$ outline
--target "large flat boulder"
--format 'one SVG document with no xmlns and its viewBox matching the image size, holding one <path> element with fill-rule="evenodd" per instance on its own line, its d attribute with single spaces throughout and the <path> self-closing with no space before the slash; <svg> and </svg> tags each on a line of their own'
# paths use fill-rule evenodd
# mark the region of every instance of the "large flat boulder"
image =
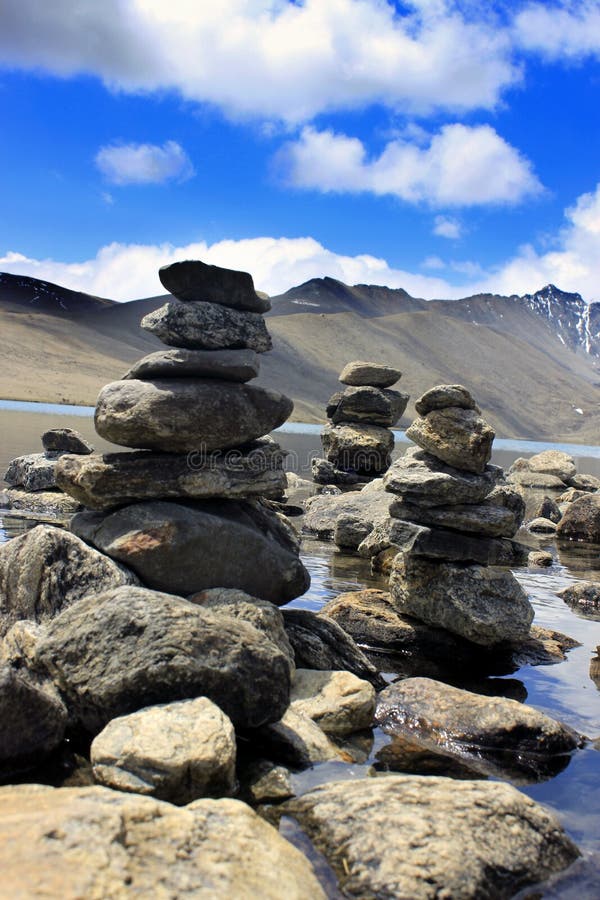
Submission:
<svg viewBox="0 0 600 900">
<path fill-rule="evenodd" d="M 173 348 L 152 353 L 133 364 L 123 377 L 125 379 L 152 380 L 156 378 L 211 378 L 238 383 L 246 383 L 259 375 L 259 356 L 252 350 L 247 349 L 233 350 L 193 350 L 182 348 Z"/>
<path fill-rule="evenodd" d="M 219 451 L 179 454 L 139 451 L 88 456 L 65 455 L 59 462 L 56 472 L 57 484 L 67 493 L 88 508 L 101 510 L 137 501 L 159 499 L 211 499 L 215 498 L 238 499 L 257 497 L 277 498 L 283 496 L 287 484 L 282 462 L 286 455 L 274 441 L 263 439 L 252 443 L 234 453 L 225 454 Z"/>
<path fill-rule="evenodd" d="M 326 900 L 309 860 L 247 806 L 239 801 L 204 799 L 182 808 L 147 797 L 130 795 L 100 787 L 58 789 L 39 785 L 0 787 L 0 867 L 2 871 L 2 890 L 7 898 L 44 898 L 121 900 L 128 897 L 195 898 L 202 900 L 230 900 L 235 897 L 251 900 Z"/>
<path fill-rule="evenodd" d="M 125 587 L 90 596 L 64 611 L 51 622 L 36 648 L 36 661 L 47 671 L 66 702 L 72 721 L 89 733 L 96 735 L 114 718 L 152 705 L 203 696 L 213 701 L 227 714 L 236 727 L 254 727 L 280 718 L 289 702 L 290 670 L 287 658 L 264 634 L 245 622 L 205 610 L 181 598 L 134 587 Z"/>
<path fill-rule="evenodd" d="M 347 387 L 343 392 L 338 392 L 331 397 L 326 408 L 327 417 L 335 424 L 354 423 L 363 423 L 382 426 L 390 428 L 396 424 L 404 412 L 409 399 L 409 395 L 397 391 L 387 390 L 369 386 Z"/>
<path fill-rule="evenodd" d="M 528 635 L 534 612 L 526 594 L 510 571 L 498 568 L 440 562 L 398 554 L 395 559 L 390 580 L 391 597 L 398 612 L 419 619 L 427 624 L 445 629 L 477 644 L 489 646 L 508 641 L 514 642 L 524 640 Z"/>
<path fill-rule="evenodd" d="M 364 490 L 335 495 L 322 494 L 311 498 L 306 502 L 306 513 L 303 520 L 302 527 L 303 531 L 314 534 L 320 538 L 328 540 L 333 539 L 335 535 L 337 522 L 340 517 L 350 517 L 364 524 L 366 534 L 374 527 L 388 519 L 390 507 L 394 499 L 393 496 L 381 489 L 369 491 Z"/>
<path fill-rule="evenodd" d="M 95 415 L 95 424 L 98 434 L 111 442 L 128 447 L 158 450 L 174 453 L 201 452 L 239 447 L 264 435 L 283 424 L 293 409 L 293 402 L 280 393 L 249 385 L 239 385 L 213 379 L 182 379 L 132 380 L 114 382 L 104 387 L 98 398 Z"/>
<path fill-rule="evenodd" d="M 159 268 L 159 277 L 166 290 L 182 301 L 207 301 L 235 309 L 263 313 L 271 308 L 270 300 L 260 296 L 255 291 L 252 277 L 249 273 L 207 264 L 199 260 L 183 260 Z"/>
<path fill-rule="evenodd" d="M 307 591 L 311 580 L 299 557 L 299 542 L 295 532 L 285 517 L 256 502 L 216 501 L 181 503 L 159 501 L 138 503 L 106 513 L 83 512 L 73 518 L 71 525 L 73 532 L 110 557 L 130 567 L 147 587 L 185 596 L 210 588 L 234 588 L 281 606 Z"/>
<path fill-rule="evenodd" d="M 386 471 L 391 463 L 391 455 L 394 445 L 394 437 L 392 432 L 385 428 L 374 425 L 344 424 L 346 425 L 328 425 L 324 427 L 321 437 L 324 452 L 327 460 L 341 470 L 351 470 L 361 474 L 376 476 Z"/>
<path fill-rule="evenodd" d="M 138 580 L 134 573 L 97 551 L 69 532 L 49 525 L 40 525 L 0 546 L 0 637 L 4 635 L 15 622 L 22 619 L 43 622 L 49 621 L 64 609 L 94 592 L 100 592 L 123 585 L 137 584 Z"/>
<path fill-rule="evenodd" d="M 556 533 L 558 538 L 563 540 L 596 544 L 600 544 L 600 492 L 586 495 L 569 504 L 557 527 Z"/>
<path fill-rule="evenodd" d="M 494 488 L 503 471 L 497 466 L 487 465 L 481 475 L 461 470 L 447 464 L 430 453 L 418 448 L 409 448 L 404 455 L 395 461 L 383 478 L 383 483 L 386 490 L 399 496 L 406 502 L 423 506 L 439 506 L 481 503 Z"/>
<path fill-rule="evenodd" d="M 258 353 L 266 352 L 272 349 L 272 342 L 263 317 L 259 313 L 234 310 L 215 303 L 205 302 L 170 302 L 145 316 L 141 322 L 141 327 L 159 338 L 164 344 L 191 349 L 215 350 L 232 349 L 251 349 Z"/>
<path fill-rule="evenodd" d="M 475 410 L 458 407 L 447 407 L 443 409 L 434 409 L 423 417 L 415 419 L 406 432 L 406 436 L 428 452 L 454 467 L 478 474 L 482 474 L 491 457 L 492 448 L 495 432 L 491 427 Z"/>
<path fill-rule="evenodd" d="M 440 777 L 390 775 L 325 784 L 283 804 L 281 814 L 294 816 L 334 869 L 344 896 L 360 898 L 410 898 L 416 900 L 491 898 L 511 898 L 519 888 L 542 880 L 570 865 L 580 854 L 551 812 L 507 784 L 466 781 Z"/>
<path fill-rule="evenodd" d="M 488 538 L 509 538 L 514 536 L 520 527 L 520 521 L 513 511 L 505 507 L 487 503 L 477 504 L 466 504 L 447 506 L 423 506 L 407 503 L 398 498 L 390 506 L 390 515 L 399 519 Z"/>
</svg>

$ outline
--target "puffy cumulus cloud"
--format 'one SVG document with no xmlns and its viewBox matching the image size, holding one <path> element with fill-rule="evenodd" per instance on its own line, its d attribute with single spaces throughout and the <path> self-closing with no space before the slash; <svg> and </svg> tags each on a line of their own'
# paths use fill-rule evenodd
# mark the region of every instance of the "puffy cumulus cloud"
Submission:
<svg viewBox="0 0 600 900">
<path fill-rule="evenodd" d="M 369 159 L 366 147 L 359 139 L 327 130 L 319 131 L 310 126 L 304 127 L 299 138 L 284 145 L 277 158 L 284 180 L 291 186 L 328 192 L 367 192 L 379 195 L 392 195 L 411 203 L 424 202 L 445 207 L 490 204 L 513 204 L 541 191 L 541 186 L 529 162 L 489 125 L 469 126 L 457 123 L 444 126 L 431 138 L 428 146 L 421 146 L 401 138 L 390 141 L 376 158 Z"/>
<path fill-rule="evenodd" d="M 600 57 L 600 5 L 597 0 L 567 0 L 567 2 L 549 3 L 534 2 L 526 5 L 515 17 L 514 28 L 517 42 L 527 50 L 538 52 L 551 59 L 557 60 L 567 58 L 575 60 L 589 56 Z"/>
<path fill-rule="evenodd" d="M 95 163 L 107 181 L 117 185 L 159 183 L 173 180 L 184 181 L 192 177 L 195 173 L 192 163 L 184 149 L 177 142 L 170 140 L 161 146 L 150 144 L 114 144 L 101 147 L 95 158 Z"/>
<path fill-rule="evenodd" d="M 440 215 L 435 217 L 433 231 L 433 233 L 437 236 L 455 240 L 460 238 L 462 236 L 463 230 L 461 223 L 458 220 Z"/>
<path fill-rule="evenodd" d="M 224 0 L 214 3 L 186 0 L 60 0 L 10 0 L 3 8 L 0 36 L 0 61 L 19 68 L 40 68 L 63 77 L 88 72 L 101 78 L 111 87 L 127 91 L 176 90 L 190 100 L 215 104 L 230 115 L 302 122 L 328 110 L 357 108 L 374 103 L 421 113 L 437 109 L 463 110 L 495 107 L 504 89 L 521 79 L 520 68 L 513 62 L 509 30 L 499 27 L 490 10 L 480 11 L 474 4 L 461 4 L 448 0 L 410 0 L 400 9 L 390 0 Z"/>
</svg>

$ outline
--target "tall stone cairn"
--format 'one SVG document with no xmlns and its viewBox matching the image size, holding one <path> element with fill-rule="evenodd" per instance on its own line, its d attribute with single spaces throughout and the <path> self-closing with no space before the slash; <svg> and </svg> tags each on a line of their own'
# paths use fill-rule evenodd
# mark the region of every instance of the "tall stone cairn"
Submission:
<svg viewBox="0 0 600 900">
<path fill-rule="evenodd" d="M 346 386 L 344 390 L 337 392 L 328 401 L 326 413 L 330 423 L 323 430 L 321 438 L 325 459 L 314 459 L 312 466 L 313 479 L 320 484 L 353 484 L 380 476 L 389 468 L 394 444 L 394 436 L 391 430 L 403 414 L 409 399 L 409 394 L 388 389 L 400 379 L 402 372 L 388 366 L 362 361 L 355 361 L 346 365 L 339 377 L 340 382 Z"/>
<path fill-rule="evenodd" d="M 95 429 L 102 438 L 135 451 L 61 458 L 55 467 L 58 486 L 89 509 L 72 519 L 71 530 L 99 550 L 132 568 L 147 587 L 185 596 L 212 587 L 235 587 L 277 604 L 285 604 L 308 589 L 309 577 L 299 558 L 299 541 L 287 520 L 262 502 L 262 498 L 278 498 L 285 491 L 284 452 L 267 434 L 287 421 L 294 405 L 285 395 L 248 384 L 259 373 L 259 355 L 273 346 L 262 314 L 270 308 L 269 300 L 256 294 L 250 274 L 185 260 L 159 269 L 160 280 L 173 297 L 141 321 L 142 328 L 158 337 L 168 347 L 137 361 L 121 379 L 102 388 L 95 409 Z"/>
<path fill-rule="evenodd" d="M 397 611 L 433 626 L 441 627 L 479 645 L 487 646 L 522 640 L 528 635 L 534 612 L 523 589 L 507 567 L 517 562 L 520 546 L 510 540 L 518 530 L 524 515 L 523 497 L 504 482 L 502 468 L 489 464 L 495 435 L 467 389 L 460 385 L 440 385 L 428 391 L 414 404 L 419 415 L 405 433 L 417 444 L 391 466 L 384 478 L 384 488 L 397 496 L 390 505 L 386 536 L 374 532 L 365 539 L 374 552 L 378 546 L 397 546 L 402 551 L 395 557 L 390 578 L 391 597 Z M 362 547 L 363 555 L 368 555 L 368 547 Z"/>
</svg>

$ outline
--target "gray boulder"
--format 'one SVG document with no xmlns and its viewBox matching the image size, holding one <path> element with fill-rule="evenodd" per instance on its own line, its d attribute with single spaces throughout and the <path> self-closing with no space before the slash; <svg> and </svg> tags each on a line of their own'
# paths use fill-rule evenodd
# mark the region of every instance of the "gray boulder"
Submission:
<svg viewBox="0 0 600 900">
<path fill-rule="evenodd" d="M 561 520 L 562 513 L 557 503 L 552 499 L 548 497 L 544 497 L 533 509 L 531 515 L 531 519 L 540 518 L 548 519 L 556 524 Z"/>
<path fill-rule="evenodd" d="M 282 394 L 254 386 L 233 384 L 216 380 L 184 379 L 164 379 L 151 382 L 136 380 L 114 382 L 104 387 L 98 398 L 95 415 L 95 423 L 98 434 L 111 442 L 129 447 L 161 450 L 172 453 L 194 451 L 201 452 L 238 447 L 266 434 L 284 423 L 293 409 L 293 402 Z"/>
<path fill-rule="evenodd" d="M 527 460 L 527 468 L 532 472 L 537 472 L 555 476 L 565 483 L 569 483 L 572 478 L 576 476 L 576 468 L 574 460 L 572 456 L 562 451 L 554 450 L 546 450 L 534 455 Z"/>
<path fill-rule="evenodd" d="M 112 720 L 92 742 L 90 754 L 95 779 L 101 784 L 119 790 L 152 796 L 181 806 L 203 797 L 218 797 L 232 794 L 236 786 L 235 768 L 236 756 L 235 732 L 229 718 L 205 696 L 199 698 L 152 706 Z"/>
<path fill-rule="evenodd" d="M 98 734 L 112 719 L 152 705 L 203 696 L 215 702 L 237 727 L 255 727 L 280 718 L 289 703 L 290 675 L 289 662 L 282 652 L 260 632 L 248 623 L 203 609 L 178 597 L 134 587 L 124 587 L 90 596 L 64 611 L 51 622 L 36 649 L 36 660 L 46 669 L 65 700 L 72 721 L 91 734 Z"/>
<path fill-rule="evenodd" d="M 53 452 L 49 453 L 39 453 L 26 455 L 13 459 L 4 475 L 4 481 L 12 487 L 20 487 L 25 491 L 29 492 L 48 491 L 56 489 L 57 485 L 55 477 L 57 462 L 61 454 Z"/>
<path fill-rule="evenodd" d="M 211 378 L 239 383 L 248 382 L 259 375 L 259 356 L 252 350 L 247 349 L 233 350 L 193 350 L 182 348 L 155 352 L 136 362 L 123 377 L 124 380 L 152 380 L 158 378 Z"/>
<path fill-rule="evenodd" d="M 356 550 L 361 543 L 368 535 L 373 527 L 371 523 L 362 518 L 346 514 L 342 514 L 336 520 L 333 538 L 335 545 L 341 549 Z"/>
<path fill-rule="evenodd" d="M 251 739 L 253 745 L 272 758 L 298 769 L 304 769 L 319 763 L 342 759 L 343 755 L 340 749 L 310 717 L 289 707 L 286 711 L 280 721 L 263 726 L 252 734 Z"/>
<path fill-rule="evenodd" d="M 511 572 L 493 567 L 469 566 L 439 562 L 398 554 L 394 562 L 390 582 L 391 597 L 398 612 L 417 618 L 430 625 L 446 629 L 477 644 L 488 646 L 507 641 L 520 641 L 527 637 L 534 613 L 525 593 Z"/>
<path fill-rule="evenodd" d="M 354 361 L 347 364 L 340 374 L 339 381 L 344 384 L 356 386 L 370 386 L 384 388 L 390 387 L 400 379 L 402 374 L 398 369 L 388 366 L 375 363 L 360 361 Z"/>
<path fill-rule="evenodd" d="M 318 484 L 329 485 L 331 484 L 350 485 L 356 484 L 362 480 L 360 476 L 354 472 L 347 472 L 336 468 L 332 463 L 327 460 L 318 458 L 314 458 L 311 463 L 311 468 L 313 480 Z"/>
<path fill-rule="evenodd" d="M 557 537 L 562 540 L 600 544 L 600 493 L 594 493 L 583 497 L 570 503 L 557 527 Z"/>
<path fill-rule="evenodd" d="M 223 501 L 177 503 L 161 501 L 138 503 L 107 513 L 82 512 L 73 518 L 71 526 L 74 533 L 110 557 L 130 567 L 148 587 L 184 596 L 215 587 L 235 588 L 278 605 L 283 605 L 306 591 L 311 580 L 299 557 L 299 543 L 295 532 L 285 517 L 256 502 Z"/>
<path fill-rule="evenodd" d="M 558 596 L 566 603 L 577 611 L 593 618 L 600 618 L 600 584 L 593 582 L 580 581 L 570 585 L 558 592 Z"/>
<path fill-rule="evenodd" d="M 276 443 L 268 439 L 262 439 L 230 453 L 217 451 L 182 454 L 172 454 L 144 451 L 105 454 L 101 456 L 64 456 L 57 465 L 56 478 L 60 488 L 88 508 L 101 510 L 137 501 L 159 499 L 242 499 L 252 497 L 281 498 L 287 485 L 283 464 L 286 455 Z"/>
<path fill-rule="evenodd" d="M 342 392 L 338 392 L 331 397 L 326 408 L 326 415 L 334 424 L 355 423 L 363 423 L 382 426 L 390 428 L 396 424 L 404 412 L 409 399 L 409 395 L 395 391 L 366 386 L 359 387 L 348 387 Z"/>
<path fill-rule="evenodd" d="M 314 534 L 323 539 L 334 539 L 337 522 L 340 517 L 349 517 L 364 523 L 366 532 L 376 525 L 388 519 L 390 507 L 394 498 L 381 489 L 369 491 L 364 490 L 335 495 L 321 495 L 310 498 L 306 503 L 306 512 L 302 526 L 303 531 Z"/>
<path fill-rule="evenodd" d="M 480 414 L 480 410 L 471 394 L 464 386 L 457 384 L 442 384 L 434 387 L 425 392 L 415 403 L 415 410 L 421 416 L 426 416 L 430 411 L 454 407 L 473 410 Z"/>
<path fill-rule="evenodd" d="M 512 467 L 507 474 L 507 482 L 514 484 L 519 485 L 525 488 L 544 490 L 564 490 L 565 484 L 559 477 L 546 473 L 522 469 L 514 470 Z"/>
<path fill-rule="evenodd" d="M 486 503 L 467 505 L 439 506 L 420 506 L 397 500 L 390 505 L 390 515 L 396 518 L 460 532 L 479 535 L 489 538 L 510 538 L 518 531 L 519 523 L 510 509 Z"/>
<path fill-rule="evenodd" d="M 29 492 L 18 488 L 11 488 L 5 491 L 0 491 L 0 510 L 9 511 L 20 518 L 27 518 L 43 522 L 66 524 L 72 516 L 83 508 L 76 500 L 56 490 L 48 491 Z"/>
<path fill-rule="evenodd" d="M 424 506 L 438 506 L 481 503 L 491 492 L 502 475 L 502 470 L 498 466 L 488 465 L 480 475 L 458 469 L 445 463 L 434 456 L 418 448 L 409 448 L 404 455 L 395 461 L 383 478 L 385 490 L 398 495 L 407 502 Z"/>
<path fill-rule="evenodd" d="M 0 636 L 4 635 L 16 621 L 23 619 L 46 623 L 67 607 L 80 601 L 92 592 L 101 592 L 124 585 L 138 584 L 138 580 L 132 572 L 90 547 L 77 537 L 62 529 L 47 525 L 40 525 L 0 546 Z"/>
<path fill-rule="evenodd" d="M 577 473 L 569 479 L 567 483 L 573 488 L 587 492 L 594 492 L 600 490 L 600 479 L 592 475 L 584 473 Z"/>
<path fill-rule="evenodd" d="M 426 451 L 454 467 L 482 475 L 490 459 L 495 432 L 487 422 L 474 410 L 457 407 L 448 407 L 443 409 L 430 411 L 424 418 L 415 419 L 406 432 L 406 436 Z"/>
<path fill-rule="evenodd" d="M 360 474 L 375 476 L 385 472 L 391 463 L 391 455 L 394 445 L 394 437 L 392 432 L 385 428 L 374 425 L 345 424 L 347 425 L 328 425 L 323 429 L 321 440 L 326 458 L 338 468 L 344 470 L 352 470 Z"/>
<path fill-rule="evenodd" d="M 215 350 L 248 348 L 258 353 L 266 352 L 272 349 L 272 342 L 263 317 L 259 313 L 238 311 L 213 303 L 206 303 L 169 301 L 163 306 L 145 316 L 141 322 L 141 327 L 156 336 L 166 345 L 191 349 Z"/>
<path fill-rule="evenodd" d="M 43 433 L 41 438 L 43 447 L 45 451 L 54 452 L 62 452 L 87 455 L 94 452 L 94 448 L 78 431 L 68 428 L 54 428 Z"/>
<path fill-rule="evenodd" d="M 158 274 L 163 286 L 180 301 L 207 301 L 235 309 L 263 313 L 271 308 L 270 300 L 256 294 L 252 277 L 249 273 L 229 269 L 207 264 L 199 260 L 185 260 L 161 267 Z"/>
<path fill-rule="evenodd" d="M 2 891 L 10 898 L 59 897 L 63 900 L 102 898 L 108 900 L 131 897 L 181 898 L 192 897 L 202 900 L 230 900 L 237 897 L 252 900 L 325 900 L 325 895 L 307 858 L 245 804 L 231 799 L 202 799 L 181 808 L 147 797 L 113 791 L 103 787 L 54 788 L 38 785 L 23 785 L 0 788 L 0 866 L 3 876 Z"/>
<path fill-rule="evenodd" d="M 335 736 L 343 736 L 372 727 L 375 708 L 375 690 L 371 683 L 346 671 L 319 671 L 303 669 L 297 669 L 293 679 L 290 697 L 290 710 L 309 717 L 327 734 Z"/>
<path fill-rule="evenodd" d="M 295 817 L 318 850 L 324 854 L 337 875 L 344 896 L 360 898 L 410 898 L 414 900 L 493 898 L 503 900 L 513 896 L 520 887 L 540 881 L 570 865 L 580 854 L 553 814 L 509 785 L 430 776 L 389 775 L 381 778 L 367 778 L 322 785 L 280 806 L 280 814 Z"/>
</svg>

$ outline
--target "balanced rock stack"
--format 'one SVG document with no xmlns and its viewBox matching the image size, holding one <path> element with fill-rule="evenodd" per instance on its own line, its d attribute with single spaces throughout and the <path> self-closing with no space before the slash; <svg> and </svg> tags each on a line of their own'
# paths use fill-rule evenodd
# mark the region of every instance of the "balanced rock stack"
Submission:
<svg viewBox="0 0 600 900">
<path fill-rule="evenodd" d="M 431 625 L 441 627 L 474 643 L 487 646 L 526 638 L 534 612 L 525 594 L 510 570 L 494 567 L 517 563 L 521 548 L 510 540 L 519 528 L 524 512 L 524 502 L 518 493 L 502 482 L 503 469 L 489 464 L 495 432 L 483 418 L 470 393 L 460 385 L 440 385 L 425 393 L 415 404 L 419 416 L 405 433 L 420 447 L 409 449 L 384 476 L 384 488 L 398 497 L 389 505 L 390 520 L 374 529 L 359 548 L 360 555 L 373 555 L 386 547 L 400 549 L 393 562 L 390 581 L 391 598 L 397 611 Z"/>
<path fill-rule="evenodd" d="M 348 364 L 342 371 L 339 381 L 348 386 L 342 391 L 336 392 L 329 400 L 326 411 L 330 424 L 324 428 L 321 439 L 326 459 L 314 459 L 312 467 L 313 477 L 316 482 L 323 484 L 351 484 L 381 475 L 389 468 L 395 438 L 391 430 L 403 414 L 409 399 L 407 394 L 388 389 L 402 377 L 398 370 L 387 366 L 368 362 L 356 361 Z"/>
<path fill-rule="evenodd" d="M 56 478 L 60 487 L 91 510 L 76 515 L 70 526 L 77 535 L 107 555 L 133 569 L 147 587 L 185 596 L 211 587 L 234 587 L 281 605 L 306 591 L 310 579 L 299 559 L 299 542 L 286 519 L 263 504 L 260 498 L 279 497 L 285 489 L 284 451 L 266 435 L 286 421 L 294 405 L 285 395 L 247 384 L 259 373 L 259 355 L 273 346 L 262 313 L 269 309 L 269 301 L 256 294 L 251 275 L 187 260 L 160 269 L 161 282 L 175 297 L 144 318 L 141 326 L 172 348 L 154 353 L 135 363 L 122 380 L 107 385 L 99 394 L 95 415 L 95 428 L 101 437 L 137 451 L 96 456 L 64 456 L 57 465 Z"/>
</svg>

